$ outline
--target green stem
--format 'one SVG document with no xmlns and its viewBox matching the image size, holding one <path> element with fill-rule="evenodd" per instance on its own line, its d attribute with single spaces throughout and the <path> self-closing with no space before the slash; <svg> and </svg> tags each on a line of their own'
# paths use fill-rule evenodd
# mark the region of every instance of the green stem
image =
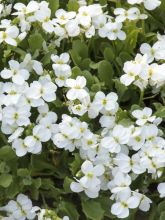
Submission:
<svg viewBox="0 0 165 220">
<path fill-rule="evenodd" d="M 45 209 L 46 208 L 47 210 L 48 206 L 46 202 L 45 198 L 42 192 L 40 192 L 43 203 Z"/>
<path fill-rule="evenodd" d="M 141 90 L 140 94 L 139 105 L 141 105 L 143 101 L 144 94 L 144 90 Z"/>
<path fill-rule="evenodd" d="M 151 99 L 156 97 L 159 93 L 157 93 L 153 95 L 148 97 L 144 97 L 143 100 Z"/>
</svg>

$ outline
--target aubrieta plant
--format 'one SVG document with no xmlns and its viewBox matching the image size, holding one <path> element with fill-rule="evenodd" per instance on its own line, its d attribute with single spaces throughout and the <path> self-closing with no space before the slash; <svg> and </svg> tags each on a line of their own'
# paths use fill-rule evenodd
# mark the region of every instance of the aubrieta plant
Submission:
<svg viewBox="0 0 165 220">
<path fill-rule="evenodd" d="M 165 220 L 165 214 L 165 150 L 164 120 L 165 116 L 165 0 L 159 0 L 36 0 L 5 0 L 0 2 L 0 118 L 1 125 L 0 140 L 0 220 L 101 220 L 122 219 L 133 220 Z"/>
</svg>

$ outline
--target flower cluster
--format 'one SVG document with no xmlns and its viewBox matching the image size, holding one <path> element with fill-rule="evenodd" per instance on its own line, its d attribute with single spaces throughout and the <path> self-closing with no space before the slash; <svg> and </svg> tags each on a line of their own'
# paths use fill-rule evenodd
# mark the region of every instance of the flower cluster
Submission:
<svg viewBox="0 0 165 220">
<path fill-rule="evenodd" d="M 1 104 L 2 108 L 1 112 L 2 116 L 1 118 L 2 122 L 1 128 L 3 133 L 10 135 L 8 141 L 12 142 L 12 146 L 16 151 L 17 156 L 24 156 L 28 152 L 37 153 L 41 152 L 42 145 L 41 143 L 49 140 L 56 129 L 55 123 L 57 119 L 56 113 L 50 112 L 47 103 L 51 102 L 56 100 L 56 91 L 57 87 L 52 81 L 49 75 L 42 75 L 43 71 L 42 64 L 38 61 L 31 59 L 31 55 L 27 54 L 23 61 L 24 62 L 19 63 L 14 60 L 9 60 L 9 69 L 5 68 L 0 74 L 3 79 L 11 79 L 12 82 L 1 83 Z M 30 118 L 32 115 L 31 111 L 32 107 L 37 108 L 39 115 L 36 120 L 36 124 L 32 124 Z M 30 74 L 34 69 L 35 74 L 39 75 L 39 79 L 30 83 L 25 82 L 29 79 Z M 17 138 L 25 134 L 26 133 L 25 139 Z M 28 130 L 29 135 L 26 135 Z"/>
<path fill-rule="evenodd" d="M 142 4 L 143 3 L 145 8 L 148 10 L 153 10 L 158 7 L 160 6 L 161 2 L 160 0 L 152 0 L 154 1 L 146 0 L 127 0 L 128 3 L 132 5 L 137 4 Z"/>
<path fill-rule="evenodd" d="M 35 218 L 37 214 L 36 212 L 39 210 L 39 207 L 35 206 L 33 208 L 32 202 L 27 196 L 23 194 L 19 194 L 16 199 L 16 201 L 12 200 L 10 200 L 8 204 L 5 206 L 0 208 L 1 211 L 4 211 L 8 213 L 8 217 L 4 218 L 4 219 L 8 220 L 6 219 L 13 220 L 11 219 L 18 220 L 24 220 L 26 219 L 31 220 Z"/>
<path fill-rule="evenodd" d="M 65 38 L 81 36 L 83 34 L 86 38 L 90 38 L 97 34 L 104 39 L 106 37 L 110 40 L 116 40 L 117 38 L 121 40 L 125 40 L 126 36 L 125 32 L 121 30 L 123 22 L 127 19 L 131 21 L 132 20 L 146 19 L 148 15 L 141 14 L 138 8 L 134 7 L 127 10 L 120 8 L 115 9 L 114 13 L 116 17 L 109 16 L 106 12 L 103 11 L 103 7 L 101 5 L 97 4 L 90 5 L 88 6 L 81 3 L 77 13 L 73 11 L 68 12 L 63 9 L 58 9 L 55 14 L 55 18 L 51 18 L 51 11 L 47 2 L 46 1 L 42 1 L 39 3 L 35 1 L 30 1 L 27 6 L 22 3 L 16 3 L 13 7 L 17 11 L 11 14 L 17 17 L 16 23 L 18 23 L 19 29 L 17 26 L 13 25 L 11 20 L 1 20 L 0 28 L 5 28 L 5 31 L 0 31 L 0 43 L 5 42 L 10 45 L 17 46 L 18 42 L 24 39 L 31 28 L 31 26 L 39 23 L 45 32 L 50 34 L 54 33 L 57 38 L 55 42 L 59 47 L 61 41 Z M 9 14 L 11 10 L 10 4 L 6 10 L 6 14 Z M 1 4 L 0 13 L 2 10 L 5 14 L 3 4 Z"/>
<path fill-rule="evenodd" d="M 81 144 L 76 144 L 78 140 L 72 142 L 79 148 L 81 157 L 86 160 L 82 165 L 81 169 L 83 174 L 82 178 L 71 184 L 71 189 L 75 192 L 80 192 L 84 190 L 88 197 L 93 198 L 98 197 L 98 193 L 100 189 L 105 190 L 109 189 L 112 194 L 111 199 L 115 199 L 116 203 L 112 207 L 111 212 L 121 218 L 126 218 L 129 214 L 129 208 L 135 208 L 139 207 L 142 211 L 148 211 L 150 206 L 151 200 L 144 195 L 137 191 L 132 191 L 130 187 L 131 183 L 141 174 L 147 172 L 154 178 L 160 177 L 162 174 L 162 169 L 165 164 L 164 156 L 165 154 L 165 141 L 161 135 L 162 134 L 157 127 L 161 120 L 152 115 L 152 110 L 146 107 L 142 110 L 134 110 L 132 113 L 133 117 L 136 118 L 135 124 L 128 127 L 125 127 L 115 122 L 115 116 L 103 115 L 100 119 L 101 126 L 104 128 L 100 135 L 95 135 L 91 133 L 86 135 L 86 131 L 84 129 L 84 138 L 81 137 Z M 130 157 L 129 152 L 132 152 Z M 75 123 L 71 124 L 75 126 Z M 66 150 L 66 145 L 64 145 Z"/>
<path fill-rule="evenodd" d="M 164 47 L 165 39 L 164 35 L 159 35 L 158 33 L 158 41 L 151 47 L 149 44 L 145 43 L 141 45 L 140 50 L 140 52 L 144 55 L 138 54 L 136 55 L 135 60 L 125 62 L 123 70 L 124 70 L 125 74 L 121 76 L 120 80 L 124 85 L 129 86 L 130 84 L 134 84 L 140 88 L 140 90 L 144 90 L 148 86 L 150 86 L 157 89 L 163 86 L 165 82 L 165 74 L 164 76 L 165 67 L 164 63 L 162 64 L 157 63 L 152 61 L 158 61 L 165 60 L 165 49 Z"/>
</svg>

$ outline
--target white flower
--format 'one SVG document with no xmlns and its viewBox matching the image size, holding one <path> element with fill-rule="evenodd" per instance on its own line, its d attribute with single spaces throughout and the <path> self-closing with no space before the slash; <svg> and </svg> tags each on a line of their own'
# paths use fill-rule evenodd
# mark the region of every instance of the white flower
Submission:
<svg viewBox="0 0 165 220">
<path fill-rule="evenodd" d="M 31 114 L 30 111 L 29 106 L 24 105 L 22 106 L 16 106 L 12 105 L 14 106 L 8 106 L 4 108 L 3 109 L 3 117 L 2 119 L 4 123 L 6 123 L 10 125 L 17 124 L 19 126 L 26 126 L 31 123 L 30 122 L 29 118 Z"/>
<path fill-rule="evenodd" d="M 141 65 L 137 64 L 136 63 L 131 61 L 128 61 L 124 63 L 124 67 L 123 69 L 126 74 L 122 75 L 120 78 L 121 83 L 122 83 L 127 86 L 129 86 L 136 78 L 141 73 L 142 69 L 141 70 Z"/>
<path fill-rule="evenodd" d="M 111 136 L 108 136 L 104 137 L 101 141 L 101 146 L 108 149 L 110 151 L 108 152 L 115 153 L 119 153 L 121 150 L 121 146 L 128 143 L 130 136 L 130 129 L 128 128 L 126 128 L 120 125 L 116 125 L 113 129 L 111 134 L 109 135 Z"/>
<path fill-rule="evenodd" d="M 7 27 L 5 31 L 0 31 L 0 43 L 5 42 L 8 44 L 13 46 L 17 46 L 17 43 L 16 38 L 18 37 L 19 33 L 19 29 L 15 26 L 10 26 L 8 27 Z"/>
<path fill-rule="evenodd" d="M 16 84 L 10 82 L 6 82 L 3 86 L 3 93 L 5 93 L 2 98 L 2 100 L 3 104 L 7 106 L 15 104 L 13 105 L 16 105 L 17 104 L 22 94 L 22 92 L 24 88 L 24 86 L 20 86 Z"/>
<path fill-rule="evenodd" d="M 106 96 L 103 92 L 100 91 L 96 93 L 93 103 L 92 102 L 93 108 L 94 108 L 99 112 L 103 110 L 110 111 L 115 109 L 117 104 L 117 101 L 118 97 L 116 93 L 112 92 L 110 93 Z"/>
<path fill-rule="evenodd" d="M 127 0 L 129 4 L 139 4 L 143 2 L 145 0 Z"/>
<path fill-rule="evenodd" d="M 66 95 L 69 100 L 73 100 L 78 99 L 80 100 L 86 97 L 87 95 L 88 97 L 88 94 L 86 90 L 84 88 L 86 85 L 86 81 L 85 77 L 81 76 L 79 76 L 75 79 L 67 79 L 66 82 L 66 86 L 70 88 Z"/>
<path fill-rule="evenodd" d="M 0 209 L 3 210 L 7 212 L 9 217 L 9 219 L 20 220 L 24 220 L 26 219 L 31 220 L 35 218 L 36 216 L 36 211 L 40 210 L 39 209 L 39 207 L 34 207 L 32 206 L 32 202 L 27 196 L 23 194 L 19 194 L 17 197 L 16 201 L 12 200 L 5 206 Z"/>
<path fill-rule="evenodd" d="M 55 145 L 56 146 L 59 148 L 64 148 L 65 150 L 69 150 L 71 152 L 75 150 L 75 146 L 72 139 L 71 141 L 68 136 L 66 134 L 58 133 L 56 134 L 55 134 L 53 138 L 53 142 Z"/>
<path fill-rule="evenodd" d="M 81 25 L 85 27 L 89 27 L 91 24 L 91 17 L 90 13 L 89 8 L 88 6 L 83 6 L 79 8 L 77 17 L 78 21 Z"/>
<path fill-rule="evenodd" d="M 68 22 L 65 26 L 65 28 L 67 32 L 68 36 L 73 37 L 75 37 L 79 35 L 80 33 L 80 28 L 78 24 L 78 22 L 75 18 L 75 20 L 72 20 L 68 21 Z"/>
<path fill-rule="evenodd" d="M 140 126 L 142 126 L 148 122 L 152 122 L 154 121 L 156 117 L 154 116 L 152 116 L 152 109 L 147 107 L 146 107 L 142 110 L 134 110 L 132 113 L 133 116 L 137 119 L 136 124 Z"/>
<path fill-rule="evenodd" d="M 87 107 L 86 106 L 82 104 L 72 105 L 71 106 L 71 102 L 70 104 L 69 102 L 70 106 L 68 107 L 72 109 L 70 110 L 74 113 L 73 114 L 81 116 L 85 114 L 87 111 Z"/>
<path fill-rule="evenodd" d="M 34 1 L 30 1 L 27 5 L 27 6 L 22 3 L 16 3 L 14 6 L 14 10 L 15 8 L 18 12 L 13 13 L 13 15 L 19 15 L 17 16 L 23 15 L 27 15 L 36 11 L 39 9 L 39 5 L 38 2 Z"/>
<path fill-rule="evenodd" d="M 20 64 L 16 61 L 14 60 L 10 60 L 9 63 L 10 69 L 5 69 L 0 72 L 2 73 L 0 73 L 2 78 L 7 79 L 12 78 L 12 81 L 17 84 L 20 85 L 24 84 L 25 80 L 27 80 L 29 77 L 29 73 L 26 69 L 22 69 Z"/>
<path fill-rule="evenodd" d="M 68 216 L 64 216 L 62 220 L 69 220 L 69 217 Z"/>
<path fill-rule="evenodd" d="M 118 16 L 115 18 L 116 22 L 124 22 L 126 19 L 131 20 L 135 20 L 141 18 L 143 19 L 146 18 L 144 15 L 140 15 L 140 12 L 138 8 L 135 7 L 131 8 L 127 10 L 126 10 L 123 8 L 117 8 L 114 10 L 114 14 Z"/>
<path fill-rule="evenodd" d="M 51 14 L 51 10 L 48 7 L 48 3 L 46 1 L 42 1 L 40 4 L 40 9 L 35 12 L 35 17 L 37 20 L 38 21 L 42 23 L 42 26 L 45 31 L 49 33 L 52 33 L 54 30 L 53 22 L 50 19 Z"/>
<path fill-rule="evenodd" d="M 165 196 L 165 183 L 163 182 L 159 184 L 158 185 L 157 189 L 160 195 L 160 198 L 164 198 Z"/>
<path fill-rule="evenodd" d="M 71 186 L 70 186 L 72 191 L 76 192 L 80 192 L 84 190 L 88 197 L 92 198 L 96 198 L 98 196 L 98 192 L 100 189 L 100 180 L 97 178 L 100 176 L 104 173 L 105 170 L 103 165 L 99 164 L 95 166 L 89 161 L 86 160 L 82 165 L 81 168 L 82 172 L 86 175 L 84 176 L 78 182 L 72 182 Z"/>
<path fill-rule="evenodd" d="M 154 1 L 148 0 L 127 0 L 129 4 L 139 4 L 144 3 L 144 7 L 148 10 L 153 10 L 158 7 L 160 6 L 161 2 L 160 0 L 152 0 Z"/>
<path fill-rule="evenodd" d="M 86 6 L 87 4 L 86 0 L 78 0 L 78 3 L 80 7 L 82 6 Z"/>
<path fill-rule="evenodd" d="M 124 191 L 118 195 L 118 199 L 116 203 L 112 205 L 111 210 L 112 214 L 116 215 L 119 218 L 125 218 L 129 216 L 129 209 L 133 209 L 137 208 L 140 202 L 139 198 L 135 196 L 131 196 L 131 192 L 127 190 Z"/>
<path fill-rule="evenodd" d="M 118 172 L 114 174 L 114 178 L 108 183 L 108 187 L 111 191 L 112 193 L 116 193 L 120 194 L 121 190 L 122 191 L 128 190 L 131 183 L 131 177 L 127 174 L 125 174 L 119 171 L 116 171 Z"/>
<path fill-rule="evenodd" d="M 143 132 L 146 139 L 146 140 L 150 141 L 154 141 L 155 139 L 158 134 L 158 129 L 156 125 L 152 124 L 148 124 L 144 126 L 143 127 Z"/>
<path fill-rule="evenodd" d="M 89 13 L 92 18 L 95 17 L 96 17 L 102 14 L 103 13 L 102 6 L 99 4 L 90 4 L 88 7 Z"/>
<path fill-rule="evenodd" d="M 68 78 L 71 76 L 71 68 L 67 63 L 69 62 L 69 58 L 70 58 L 68 53 L 62 53 L 60 56 L 54 55 L 51 56 L 52 61 L 56 63 L 52 65 L 52 66 L 54 70 L 55 74 L 58 77 L 55 80 L 56 84 L 60 87 L 64 86 L 67 79 Z"/>
<path fill-rule="evenodd" d="M 101 124 L 101 128 L 102 127 L 110 129 L 114 127 L 115 125 L 115 117 L 113 116 L 103 115 L 102 117 L 101 115 L 99 122 Z"/>
<path fill-rule="evenodd" d="M 21 63 L 20 64 L 23 69 L 27 69 L 30 73 L 33 69 L 38 75 L 42 75 L 43 71 L 42 63 L 36 60 L 32 60 L 32 58 L 30 54 L 26 54 L 26 56 L 24 58 L 23 62 Z"/>
<path fill-rule="evenodd" d="M 85 150 L 87 150 L 91 148 L 96 148 L 98 145 L 97 140 L 97 136 L 95 135 L 91 132 L 86 132 L 84 135 L 84 136 L 82 140 L 82 148 Z"/>
<path fill-rule="evenodd" d="M 140 174 L 144 172 L 145 172 L 145 168 L 144 170 L 143 168 L 140 164 L 140 158 L 138 154 L 134 154 L 131 158 L 128 156 L 124 154 L 120 153 L 120 155 L 119 153 L 115 159 L 115 161 L 118 166 L 120 171 L 124 173 L 128 173 L 132 170 L 135 174 Z"/>
<path fill-rule="evenodd" d="M 58 132 L 58 125 L 56 124 L 55 123 L 57 119 L 57 115 L 53 112 L 49 112 L 46 117 L 41 118 L 39 122 L 40 126 L 41 125 L 49 130 L 49 136 L 53 137 L 51 136 L 55 134 Z"/>
<path fill-rule="evenodd" d="M 117 38 L 121 40 L 125 40 L 126 39 L 126 35 L 124 31 L 121 30 L 122 26 L 122 23 L 118 22 L 107 22 L 99 31 L 100 38 L 101 37 L 105 38 L 106 37 L 110 40 L 116 40 Z"/>
<path fill-rule="evenodd" d="M 12 144 L 12 148 L 15 149 L 16 153 L 17 156 L 20 157 L 21 157 L 27 154 L 28 150 L 28 146 L 26 146 L 23 139 L 18 138 L 14 140 Z"/>
<path fill-rule="evenodd" d="M 143 0 L 145 8 L 148 10 L 153 10 L 160 6 L 161 2 L 160 0 L 151 0 L 153 1 L 149 0 Z"/>
<path fill-rule="evenodd" d="M 132 147 L 133 150 L 138 151 L 143 146 L 145 141 L 145 137 L 143 133 L 143 128 L 137 127 L 132 127 L 131 135 L 130 139 L 128 143 L 128 145 Z"/>
<path fill-rule="evenodd" d="M 51 60 L 57 65 L 54 67 L 58 67 L 64 64 L 68 64 L 68 63 L 70 59 L 70 57 L 68 53 L 62 53 L 60 56 L 56 55 L 51 55 Z"/>
<path fill-rule="evenodd" d="M 105 25 L 107 20 L 107 16 L 105 14 L 101 14 L 101 15 L 96 16 L 92 18 L 92 23 L 96 30 L 97 29 L 98 29 L 98 33 L 99 33 L 99 29 L 103 27 L 105 26 L 103 25 Z"/>
<path fill-rule="evenodd" d="M 147 58 L 149 63 L 151 63 L 154 59 L 158 60 L 163 59 L 165 58 L 165 51 L 163 47 L 163 46 L 162 44 L 162 48 L 160 42 L 156 42 L 152 47 L 148 44 L 147 43 L 143 43 L 140 48 L 141 53 L 143 54 L 147 54 Z"/>
<path fill-rule="evenodd" d="M 149 211 L 150 207 L 151 202 L 152 203 L 151 199 L 150 199 L 144 195 L 135 191 L 133 193 L 134 196 L 139 197 L 140 201 L 139 209 L 145 212 Z"/>
<path fill-rule="evenodd" d="M 8 137 L 8 141 L 9 143 L 14 141 L 16 139 L 23 133 L 24 129 L 25 128 L 19 127 L 13 132 L 13 134 Z"/>
<path fill-rule="evenodd" d="M 47 76 L 42 77 L 38 80 L 40 81 L 32 81 L 34 82 L 30 84 L 30 89 L 29 87 L 28 94 L 29 98 L 38 99 L 42 97 L 46 102 L 51 102 L 55 100 L 56 98 L 56 93 L 55 93 L 57 88 L 55 84 L 53 82 L 52 83 L 50 78 L 47 74 Z"/>
<path fill-rule="evenodd" d="M 36 125 L 33 129 L 33 135 L 29 136 L 26 136 L 25 140 L 24 138 L 24 143 L 28 148 L 29 150 L 28 151 L 32 153 L 37 154 L 41 152 L 42 146 L 41 142 L 46 142 L 51 138 L 51 134 L 49 130 L 49 129 L 46 128 L 41 125 Z"/>
<path fill-rule="evenodd" d="M 64 25 L 68 23 L 68 21 L 72 19 L 76 16 L 76 12 L 73 11 L 69 12 L 68 12 L 63 9 L 58 9 L 55 14 L 56 18 L 55 20 L 54 18 L 54 23 L 58 22 L 60 25 Z"/>
<path fill-rule="evenodd" d="M 85 187 L 90 187 L 90 185 L 96 185 L 101 182 L 100 181 L 98 178 L 100 176 L 104 173 L 105 170 L 103 165 L 99 164 L 100 165 L 93 166 L 92 162 L 88 161 L 86 161 L 82 164 L 81 169 L 81 170 L 85 176 L 81 178 L 81 182 L 84 186 Z"/>
</svg>

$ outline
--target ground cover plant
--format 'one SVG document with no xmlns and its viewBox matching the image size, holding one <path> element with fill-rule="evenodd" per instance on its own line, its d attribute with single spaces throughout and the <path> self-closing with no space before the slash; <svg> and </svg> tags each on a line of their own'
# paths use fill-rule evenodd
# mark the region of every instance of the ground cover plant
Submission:
<svg viewBox="0 0 165 220">
<path fill-rule="evenodd" d="M 164 137 L 165 99 L 165 0 L 49 0 L 45 1 L 11 0 L 0 1 L 0 120 L 1 124 L 0 141 L 0 219 L 7 220 L 23 220 L 27 219 L 50 220 L 107 220 L 116 219 L 138 220 L 165 220 L 165 141 Z"/>
</svg>

